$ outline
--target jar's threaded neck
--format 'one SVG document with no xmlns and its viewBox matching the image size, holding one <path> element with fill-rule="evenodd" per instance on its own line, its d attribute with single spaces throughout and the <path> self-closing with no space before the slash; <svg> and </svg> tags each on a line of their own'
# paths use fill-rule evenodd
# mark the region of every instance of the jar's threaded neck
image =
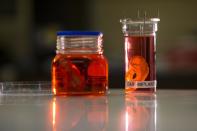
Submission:
<svg viewBox="0 0 197 131">
<path fill-rule="evenodd" d="M 103 48 L 102 41 L 103 43 L 102 36 L 103 35 L 98 35 L 100 36 L 57 36 L 57 40 L 56 53 L 67 54 L 102 54 L 103 52 Z"/>
</svg>

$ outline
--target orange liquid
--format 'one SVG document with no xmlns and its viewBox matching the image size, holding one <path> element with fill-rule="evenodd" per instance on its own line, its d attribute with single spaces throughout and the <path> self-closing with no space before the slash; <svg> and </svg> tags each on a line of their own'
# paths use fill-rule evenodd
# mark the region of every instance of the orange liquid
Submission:
<svg viewBox="0 0 197 131">
<path fill-rule="evenodd" d="M 103 55 L 97 54 L 71 54 L 73 55 L 67 54 L 58 54 L 54 59 L 52 65 L 52 83 L 53 93 L 56 95 L 87 95 L 85 94 L 94 95 L 101 95 L 106 93 L 108 85 L 108 66 L 107 61 Z"/>
</svg>

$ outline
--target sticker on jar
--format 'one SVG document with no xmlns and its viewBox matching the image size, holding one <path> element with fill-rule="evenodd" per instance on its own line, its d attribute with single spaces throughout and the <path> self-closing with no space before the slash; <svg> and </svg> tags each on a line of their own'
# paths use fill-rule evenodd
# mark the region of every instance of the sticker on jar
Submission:
<svg viewBox="0 0 197 131">
<path fill-rule="evenodd" d="M 155 88 L 156 86 L 156 80 L 152 81 L 126 81 L 126 83 L 125 83 L 127 88 Z"/>
</svg>

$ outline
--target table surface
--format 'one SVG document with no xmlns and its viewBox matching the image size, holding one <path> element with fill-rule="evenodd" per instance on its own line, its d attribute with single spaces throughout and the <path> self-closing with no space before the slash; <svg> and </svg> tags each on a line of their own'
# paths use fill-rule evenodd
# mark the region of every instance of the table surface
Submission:
<svg viewBox="0 0 197 131">
<path fill-rule="evenodd" d="M 156 94 L 133 94 L 125 95 L 122 90 L 111 90 L 109 95 L 105 96 L 80 96 L 58 97 L 47 95 L 38 95 L 32 94 L 22 95 L 0 95 L 0 131 L 197 131 L 197 90 L 158 90 Z"/>
</svg>

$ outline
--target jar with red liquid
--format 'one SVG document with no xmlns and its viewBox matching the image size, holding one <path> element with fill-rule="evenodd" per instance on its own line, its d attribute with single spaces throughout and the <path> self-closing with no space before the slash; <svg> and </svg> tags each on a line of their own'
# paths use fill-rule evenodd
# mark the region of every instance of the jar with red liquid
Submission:
<svg viewBox="0 0 197 131">
<path fill-rule="evenodd" d="M 142 19 L 139 18 L 135 20 L 131 19 L 123 19 L 121 20 L 122 26 L 122 30 L 124 35 L 125 57 L 125 89 L 126 93 L 135 92 L 155 92 L 156 90 L 156 83 L 157 85 L 156 76 L 156 65 L 155 61 L 156 57 L 156 37 L 157 25 L 160 20 L 159 18 L 147 18 L 145 17 Z"/>
<path fill-rule="evenodd" d="M 57 33 L 57 38 L 56 55 L 52 63 L 52 90 L 55 95 L 103 95 L 107 93 L 108 87 L 108 63 L 106 59 L 103 54 L 103 41 L 102 36 L 104 35 L 100 32 L 78 31 L 61 31 Z"/>
</svg>

